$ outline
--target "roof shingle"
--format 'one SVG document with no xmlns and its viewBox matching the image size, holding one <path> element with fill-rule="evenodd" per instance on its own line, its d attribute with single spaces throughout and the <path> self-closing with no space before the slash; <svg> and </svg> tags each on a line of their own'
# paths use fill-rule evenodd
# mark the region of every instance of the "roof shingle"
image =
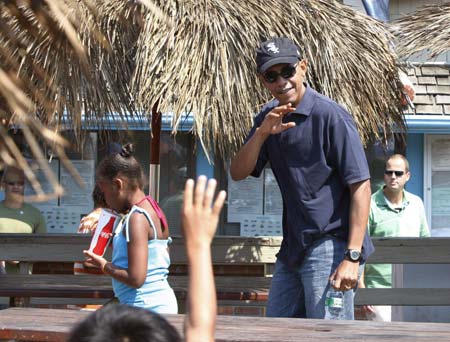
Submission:
<svg viewBox="0 0 450 342">
<path fill-rule="evenodd" d="M 415 104 L 415 115 L 434 115 L 438 114 L 445 115 L 450 115 L 450 65 L 439 63 L 426 63 L 424 64 L 415 64 L 407 70 L 407 74 L 414 86 L 416 93 L 413 103 Z M 411 109 L 407 109 L 406 113 L 412 113 Z"/>
</svg>

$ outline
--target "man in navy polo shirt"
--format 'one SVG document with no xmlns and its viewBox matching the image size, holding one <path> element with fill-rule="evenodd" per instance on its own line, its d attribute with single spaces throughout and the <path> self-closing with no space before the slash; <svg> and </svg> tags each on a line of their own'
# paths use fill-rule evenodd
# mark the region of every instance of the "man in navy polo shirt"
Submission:
<svg viewBox="0 0 450 342">
<path fill-rule="evenodd" d="M 267 316 L 282 317 L 325 318 L 325 297 L 330 285 L 344 291 L 344 310 L 346 319 L 354 319 L 353 303 L 354 291 L 365 260 L 374 248 L 366 232 L 371 195 L 369 171 L 363 147 L 353 120 L 347 111 L 330 99 L 316 92 L 305 83 L 307 61 L 302 58 L 298 48 L 293 41 L 287 38 L 275 38 L 261 43 L 256 58 L 258 76 L 263 85 L 271 92 L 275 99 L 265 105 L 255 119 L 254 125 L 245 143 L 231 162 L 230 172 L 233 180 L 241 180 L 250 175 L 258 177 L 269 162 L 279 185 L 283 199 L 283 241 L 278 254 L 267 306 Z"/>
</svg>

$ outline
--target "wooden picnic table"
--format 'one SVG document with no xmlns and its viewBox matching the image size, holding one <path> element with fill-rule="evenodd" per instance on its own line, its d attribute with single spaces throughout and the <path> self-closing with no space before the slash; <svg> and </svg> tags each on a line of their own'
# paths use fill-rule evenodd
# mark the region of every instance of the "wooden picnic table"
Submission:
<svg viewBox="0 0 450 342">
<path fill-rule="evenodd" d="M 414 342 L 433 342 L 450 341 L 450 323 L 389 322 L 357 321 L 330 321 L 310 319 L 274 318 L 226 316 L 217 316 L 216 342 L 288 342 L 293 341 L 336 342 L 340 341 L 393 342 L 403 341 Z M 11 308 L 0 311 L 0 341 L 64 341 L 68 333 L 73 326 L 89 314 L 88 312 L 71 310 L 24 308 Z M 184 315 L 165 315 L 170 323 L 174 325 L 181 335 Z"/>
</svg>

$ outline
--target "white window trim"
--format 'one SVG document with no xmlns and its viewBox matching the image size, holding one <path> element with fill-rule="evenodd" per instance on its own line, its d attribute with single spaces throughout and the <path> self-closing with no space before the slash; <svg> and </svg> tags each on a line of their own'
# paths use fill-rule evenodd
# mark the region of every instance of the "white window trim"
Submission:
<svg viewBox="0 0 450 342">
<path fill-rule="evenodd" d="M 432 166 L 432 153 L 431 148 L 433 142 L 439 139 L 445 139 L 450 140 L 450 134 L 424 134 L 424 163 L 423 167 L 424 183 L 423 181 L 424 204 L 426 213 L 427 221 L 431 232 L 433 225 L 431 212 L 432 210 Z M 450 171 L 450 167 L 446 167 L 441 170 L 444 171 Z"/>
</svg>

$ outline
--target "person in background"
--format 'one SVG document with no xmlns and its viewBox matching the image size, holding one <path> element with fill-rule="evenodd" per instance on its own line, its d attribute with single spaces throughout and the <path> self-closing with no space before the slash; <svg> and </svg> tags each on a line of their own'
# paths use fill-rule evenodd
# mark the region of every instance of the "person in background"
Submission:
<svg viewBox="0 0 450 342">
<path fill-rule="evenodd" d="M 98 185 L 96 184 L 92 193 L 92 195 L 94 206 L 94 210 L 87 215 L 82 218 L 76 233 L 83 234 L 93 234 L 98 224 L 99 219 L 102 211 L 102 208 L 106 208 L 107 206 L 104 196 L 100 189 Z M 92 265 L 87 264 L 82 262 L 74 262 L 74 275 L 93 274 L 103 274 L 102 270 Z"/>
<path fill-rule="evenodd" d="M 276 98 L 264 106 L 256 117 L 254 124 L 244 144 L 232 159 L 230 169 L 233 180 L 241 180 L 250 175 L 259 177 L 266 164 L 270 164 L 283 198 L 283 241 L 277 257 L 267 308 L 267 316 L 282 317 L 325 318 L 325 295 L 331 286 L 344 292 L 344 319 L 354 319 L 353 299 L 359 273 L 363 268 L 364 262 L 374 249 L 366 230 L 370 201 L 370 174 L 364 150 L 354 121 L 351 116 L 343 107 L 311 88 L 306 82 L 307 60 L 302 57 L 299 47 L 290 39 L 277 37 L 261 43 L 256 52 L 257 75 L 262 84 Z"/>
<path fill-rule="evenodd" d="M 87 250 L 83 252 L 87 257 L 86 262 L 94 264 L 106 274 L 111 276 L 115 295 L 121 303 L 144 308 L 159 313 L 178 313 L 177 303 L 174 293 L 167 280 L 170 261 L 168 246 L 171 242 L 167 222 L 165 217 L 155 200 L 143 192 L 144 178 L 142 168 L 137 160 L 133 157 L 134 147 L 131 143 L 122 147 L 121 152 L 107 156 L 100 163 L 97 169 L 97 184 L 104 195 L 108 208 L 126 216 L 121 222 L 115 232 L 113 239 L 113 247 L 112 262 Z"/>
<path fill-rule="evenodd" d="M 39 210 L 30 204 L 24 202 L 24 196 L 25 178 L 23 170 L 13 167 L 7 167 L 2 178 L 1 183 L 5 193 L 5 198 L 0 203 L 0 233 L 46 233 L 47 231 L 45 219 Z M 19 266 L 17 262 L 5 262 L 5 269 L 6 273 L 19 273 Z"/>
<path fill-rule="evenodd" d="M 180 217 L 179 213 L 182 206 L 184 193 L 183 190 L 184 185 L 187 179 L 187 167 L 183 166 L 178 168 L 174 173 L 174 177 L 170 177 L 169 182 L 169 195 L 161 201 L 161 207 L 166 215 L 168 222 L 172 235 L 181 235 L 181 228 Z"/>
<path fill-rule="evenodd" d="M 384 186 L 372 195 L 368 225 L 368 232 L 373 237 L 426 237 L 430 236 L 429 228 L 426 219 L 425 209 L 422 200 L 417 196 L 409 192 L 404 189 L 411 176 L 409 169 L 409 162 L 402 154 L 394 154 L 388 158 L 385 165 L 384 178 Z M 392 265 L 388 264 L 369 264 L 365 266 L 365 270 L 359 281 L 359 288 L 388 288 L 392 287 Z M 374 320 L 391 321 L 392 315 L 391 306 L 377 306 L 365 305 L 363 308 L 369 320 Z"/>
<path fill-rule="evenodd" d="M 217 303 L 212 266 L 211 251 L 211 242 L 216 231 L 220 213 L 223 206 L 226 195 L 225 191 L 221 191 L 212 203 L 217 182 L 213 178 L 206 183 L 206 177 L 200 175 L 194 190 L 194 181 L 191 179 L 186 182 L 181 216 L 182 220 L 182 229 L 187 253 L 189 269 L 189 279 L 187 305 L 187 312 L 184 323 L 184 340 L 188 342 L 214 342 L 215 324 L 217 312 Z M 90 315 L 73 328 L 67 342 L 101 342 L 105 341 L 116 342 L 126 341 L 131 342 L 182 342 L 179 332 L 160 315 L 135 307 L 120 304 L 106 306 Z"/>
</svg>

